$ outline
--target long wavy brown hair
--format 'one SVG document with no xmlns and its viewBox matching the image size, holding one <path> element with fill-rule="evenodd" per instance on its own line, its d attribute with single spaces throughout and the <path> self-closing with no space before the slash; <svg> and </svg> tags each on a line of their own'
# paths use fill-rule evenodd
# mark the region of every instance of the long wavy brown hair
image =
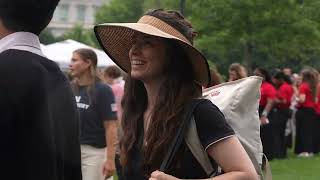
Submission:
<svg viewBox="0 0 320 180">
<path fill-rule="evenodd" d="M 318 76 L 315 69 L 314 69 L 310 67 L 308 67 L 304 68 L 301 72 L 302 78 L 302 82 L 307 82 L 310 87 L 313 99 L 315 100 L 313 101 L 316 101 L 317 93 Z"/>
<path fill-rule="evenodd" d="M 145 174 L 149 174 L 154 170 L 159 169 L 160 165 L 167 150 L 175 134 L 178 127 L 181 123 L 181 114 L 185 105 L 193 98 L 198 98 L 201 94 L 201 87 L 193 80 L 195 79 L 192 65 L 186 54 L 180 44 L 172 40 L 166 40 L 167 46 L 168 57 L 163 74 L 165 80 L 161 85 L 154 109 L 151 116 L 151 120 L 147 132 L 144 137 L 147 144 L 141 147 L 144 155 L 144 166 Z M 146 90 L 142 81 L 134 79 L 129 76 L 126 78 L 125 91 L 123 101 L 123 109 L 122 126 L 124 133 L 121 142 L 121 162 L 124 167 L 128 167 L 132 163 L 133 157 L 133 152 L 136 145 L 139 144 L 139 135 L 143 129 L 143 115 L 146 109 L 148 101 Z M 178 26 L 180 27 L 175 29 L 184 29 L 184 31 L 178 30 L 191 40 L 194 36 L 191 24 L 185 20 L 181 14 L 171 11 L 155 10 L 147 14 L 161 19 L 174 27 Z"/>
<path fill-rule="evenodd" d="M 231 71 L 235 72 L 237 77 L 235 77 L 237 78 L 233 80 L 236 80 L 241 79 L 247 77 L 247 75 L 246 68 L 242 65 L 239 63 L 232 63 L 229 67 L 229 72 L 233 72 Z"/>
</svg>

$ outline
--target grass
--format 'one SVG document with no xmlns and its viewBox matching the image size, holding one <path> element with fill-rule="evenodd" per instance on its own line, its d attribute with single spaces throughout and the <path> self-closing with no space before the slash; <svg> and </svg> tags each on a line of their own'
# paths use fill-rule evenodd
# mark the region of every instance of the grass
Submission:
<svg viewBox="0 0 320 180">
<path fill-rule="evenodd" d="M 273 180 L 319 180 L 320 178 L 320 155 L 315 155 L 314 157 L 310 158 L 305 158 L 297 157 L 291 152 L 290 152 L 287 159 L 281 160 L 273 160 L 270 162 L 272 171 Z"/>
<path fill-rule="evenodd" d="M 113 178 L 113 180 L 118 180 L 118 179 L 117 175 L 114 175 Z"/>
</svg>

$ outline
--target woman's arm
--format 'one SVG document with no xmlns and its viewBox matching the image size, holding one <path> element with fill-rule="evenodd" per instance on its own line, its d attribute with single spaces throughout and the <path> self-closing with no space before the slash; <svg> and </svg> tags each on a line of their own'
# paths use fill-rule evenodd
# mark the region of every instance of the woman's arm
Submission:
<svg viewBox="0 0 320 180">
<path fill-rule="evenodd" d="M 103 175 L 107 178 L 107 177 L 111 177 L 114 174 L 115 170 L 115 145 L 117 141 L 117 121 L 115 120 L 106 120 L 104 123 L 105 131 L 106 145 L 107 143 L 106 152 L 106 160 L 104 164 L 104 166 L 102 170 Z"/>
<path fill-rule="evenodd" d="M 237 138 L 235 136 L 228 138 L 210 146 L 207 150 L 208 154 L 215 160 L 225 173 L 219 176 L 212 178 L 214 180 L 222 180 L 226 179 L 231 180 L 257 180 L 258 176 L 254 167 L 249 157 Z"/>
<path fill-rule="evenodd" d="M 260 121 L 262 125 L 270 123 L 268 121 L 268 115 L 272 108 L 274 104 L 274 99 L 268 98 L 267 100 L 267 104 L 264 109 L 261 115 L 260 120 Z"/>
<path fill-rule="evenodd" d="M 237 138 L 234 136 L 223 140 L 212 145 L 207 149 L 209 156 L 213 158 L 224 171 L 225 173 L 221 175 L 211 178 L 206 179 L 209 180 L 257 180 L 259 179 L 255 169 L 245 150 L 244 149 Z M 159 171 L 156 171 L 151 174 L 150 180 L 180 180 L 172 176 Z"/>
</svg>

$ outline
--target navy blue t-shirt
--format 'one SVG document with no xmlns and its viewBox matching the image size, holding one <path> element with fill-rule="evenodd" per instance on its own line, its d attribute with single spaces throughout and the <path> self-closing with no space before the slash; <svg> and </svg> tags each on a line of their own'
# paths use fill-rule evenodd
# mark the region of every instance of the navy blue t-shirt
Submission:
<svg viewBox="0 0 320 180">
<path fill-rule="evenodd" d="M 111 88 L 107 85 L 100 83 L 96 83 L 93 91 L 89 91 L 88 90 L 88 86 L 79 86 L 79 93 L 75 96 L 80 115 L 80 143 L 93 146 L 97 148 L 104 148 L 106 145 L 104 122 L 110 120 L 117 120 L 116 111 L 115 99 Z M 89 92 L 93 95 L 89 97 Z"/>
</svg>

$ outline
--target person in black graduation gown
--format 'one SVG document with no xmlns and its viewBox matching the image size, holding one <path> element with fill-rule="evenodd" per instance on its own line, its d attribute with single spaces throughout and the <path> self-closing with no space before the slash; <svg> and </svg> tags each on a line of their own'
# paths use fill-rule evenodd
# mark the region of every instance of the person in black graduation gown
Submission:
<svg viewBox="0 0 320 180">
<path fill-rule="evenodd" d="M 74 98 L 69 83 L 55 62 L 48 59 L 43 55 L 40 49 L 40 44 L 38 36 L 43 29 L 47 26 L 51 19 L 59 0 L 35 0 L 31 1 L 21 0 L 0 0 L 0 119 L 0 140 L 1 144 L 0 151 L 1 157 L 0 159 L 1 179 L 23 180 L 78 180 L 82 179 L 81 174 L 80 151 L 78 128 L 78 114 Z"/>
</svg>

